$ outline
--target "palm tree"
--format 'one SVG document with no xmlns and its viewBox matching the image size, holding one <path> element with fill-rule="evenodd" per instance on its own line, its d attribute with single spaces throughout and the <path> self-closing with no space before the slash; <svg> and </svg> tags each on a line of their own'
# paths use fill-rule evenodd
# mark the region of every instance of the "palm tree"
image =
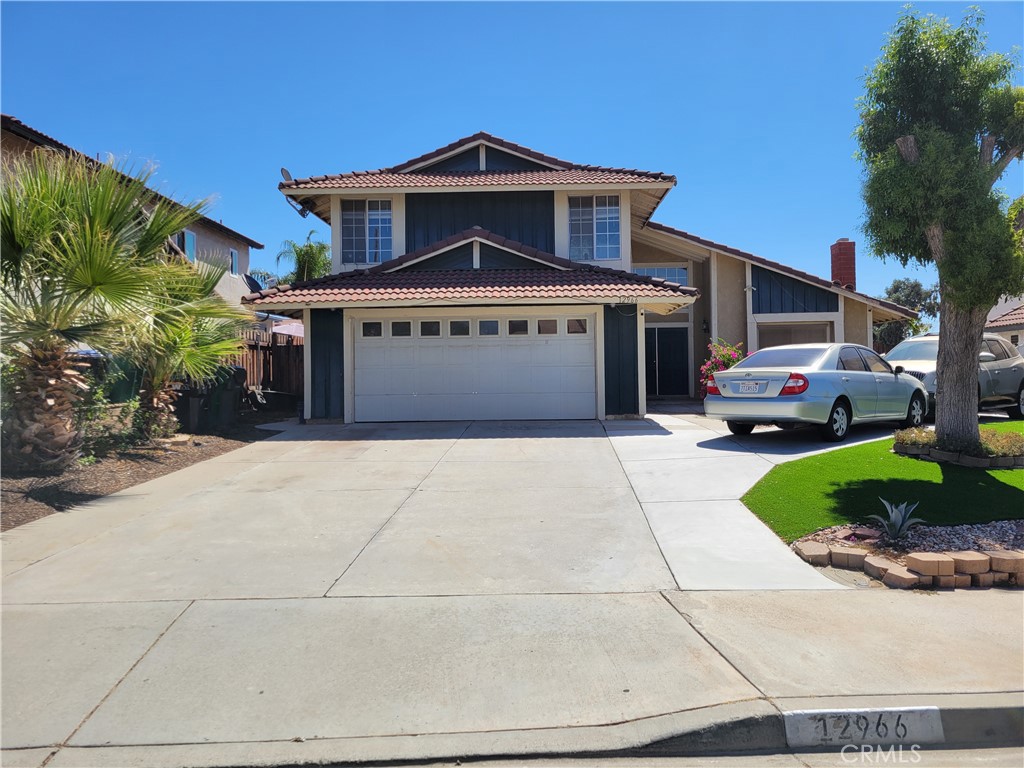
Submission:
<svg viewBox="0 0 1024 768">
<path fill-rule="evenodd" d="M 245 345 L 240 334 L 254 322 L 251 312 L 229 303 L 214 291 L 225 270 L 200 263 L 194 265 L 181 263 L 167 266 L 154 286 L 163 296 L 150 313 L 139 318 L 132 335 L 133 357 L 144 373 L 139 415 L 136 424 L 140 433 L 147 438 L 170 436 L 179 426 L 172 410 L 177 394 L 171 384 L 187 379 L 196 384 L 209 383 L 225 372 L 225 361 L 241 352 Z"/>
<path fill-rule="evenodd" d="M 308 233 L 306 242 L 301 244 L 291 240 L 285 240 L 276 258 L 276 262 L 279 266 L 282 260 L 291 261 L 294 265 L 294 270 L 280 279 L 282 283 L 289 283 L 299 281 L 305 281 L 329 275 L 332 265 L 330 247 L 327 243 L 312 240 L 316 232 L 312 230 Z"/>
<path fill-rule="evenodd" d="M 39 150 L 4 164 L 0 211 L 0 247 L 2 254 L 0 310 L 3 316 L 0 350 L 14 372 L 2 434 L 3 457 L 15 470 L 59 472 L 78 457 L 82 438 L 74 423 L 74 406 L 87 386 L 68 353 L 78 344 L 113 353 L 124 346 L 134 319 L 152 304 L 152 286 L 167 266 L 169 238 L 201 217 L 202 203 L 179 205 L 147 189 L 150 172 L 133 173 L 80 156 Z"/>
</svg>

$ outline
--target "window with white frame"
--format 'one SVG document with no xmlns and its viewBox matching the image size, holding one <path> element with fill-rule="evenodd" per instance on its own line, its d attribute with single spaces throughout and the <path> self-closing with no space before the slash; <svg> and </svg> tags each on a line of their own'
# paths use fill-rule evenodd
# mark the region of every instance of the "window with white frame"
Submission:
<svg viewBox="0 0 1024 768">
<path fill-rule="evenodd" d="M 374 264 L 392 259 L 392 206 L 390 200 L 342 200 L 341 205 L 342 264 Z"/>
<path fill-rule="evenodd" d="M 569 258 L 575 261 L 611 260 L 620 258 L 620 228 L 619 195 L 600 195 L 583 197 L 569 197 Z"/>
<path fill-rule="evenodd" d="M 684 267 L 635 267 L 633 271 L 637 274 L 645 276 L 664 279 L 664 280 L 684 286 L 688 284 L 688 270 Z"/>
<path fill-rule="evenodd" d="M 234 249 L 229 249 L 230 267 L 230 273 L 233 275 L 237 275 L 239 271 L 238 256 L 238 251 Z"/>
</svg>

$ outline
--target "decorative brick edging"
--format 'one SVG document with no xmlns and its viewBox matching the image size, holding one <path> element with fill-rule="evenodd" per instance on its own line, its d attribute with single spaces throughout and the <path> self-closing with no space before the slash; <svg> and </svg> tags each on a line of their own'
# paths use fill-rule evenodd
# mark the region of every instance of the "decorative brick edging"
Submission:
<svg viewBox="0 0 1024 768">
<path fill-rule="evenodd" d="M 814 566 L 858 570 L 892 588 L 907 589 L 918 587 L 945 589 L 966 588 L 988 588 L 994 586 L 1024 586 L 1024 552 L 1014 550 L 981 552 L 967 551 L 940 553 L 914 553 L 907 555 L 905 566 L 880 555 L 873 555 L 869 549 L 825 544 L 813 541 L 799 541 L 793 547 L 801 558 Z"/>
<path fill-rule="evenodd" d="M 967 467 L 980 468 L 998 468 L 1003 469 L 1024 468 L 1024 456 L 1012 457 L 976 457 L 961 453 L 944 451 L 927 446 L 900 444 L 895 444 L 893 450 L 897 454 L 921 459 L 954 464 Z"/>
</svg>

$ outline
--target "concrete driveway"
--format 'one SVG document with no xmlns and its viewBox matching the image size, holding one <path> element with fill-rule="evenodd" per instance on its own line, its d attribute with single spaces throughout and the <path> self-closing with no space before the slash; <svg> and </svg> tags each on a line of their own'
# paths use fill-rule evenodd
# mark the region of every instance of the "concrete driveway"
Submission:
<svg viewBox="0 0 1024 768">
<path fill-rule="evenodd" d="M 838 587 L 804 564 L 738 503 L 738 495 L 772 466 L 771 448 L 723 437 L 690 416 L 634 422 L 465 423 L 302 427 L 79 508 L 3 534 L 3 764 L 60 767 L 266 765 L 527 753 L 561 754 L 621 749 L 672 738 L 704 748 L 782 749 L 779 696 L 834 696 L 836 682 L 824 672 L 773 692 L 773 681 L 795 679 L 809 654 L 762 653 L 761 620 L 744 625 L 744 617 L 823 616 L 826 628 L 858 615 L 891 615 L 861 645 L 883 646 L 906 614 L 905 599 L 916 600 L 922 612 L 897 643 L 911 644 L 931 602 L 881 590 L 825 592 Z M 995 631 L 978 618 L 976 642 L 988 648 L 967 680 L 923 667 L 900 684 L 900 690 L 984 693 L 1010 690 L 1003 680 L 1020 655 L 1014 623 Z M 993 595 L 994 607 L 957 592 L 936 625 L 946 626 L 972 604 L 981 612 L 1019 607 L 1011 594 Z M 809 642 L 804 618 L 773 628 L 772 649 Z M 812 637 L 817 653 L 878 662 L 859 645 L 848 653 L 826 632 Z M 851 687 L 848 695 L 896 692 Z M 877 677 L 857 668 L 853 680 Z"/>
<path fill-rule="evenodd" d="M 477 422 L 296 427 L 267 440 L 100 501 L 62 521 L 60 516 L 38 526 L 52 528 L 42 553 L 18 552 L 21 538 L 29 550 L 39 542 L 28 529 L 11 533 L 5 558 L 5 603 L 297 597 L 646 592 L 667 589 L 834 588 L 834 584 L 802 562 L 738 502 L 738 497 L 773 465 L 745 447 L 691 422 L 679 419 L 668 427 L 652 422 L 596 422 Z"/>
</svg>

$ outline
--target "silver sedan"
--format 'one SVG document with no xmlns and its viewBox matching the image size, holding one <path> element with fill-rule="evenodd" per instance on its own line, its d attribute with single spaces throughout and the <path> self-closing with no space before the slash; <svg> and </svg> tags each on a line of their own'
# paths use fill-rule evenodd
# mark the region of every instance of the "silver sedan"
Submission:
<svg viewBox="0 0 1024 768">
<path fill-rule="evenodd" d="M 708 384 L 708 394 L 704 402 L 705 415 L 725 421 L 733 434 L 749 434 L 757 424 L 774 424 L 784 427 L 805 423 L 819 425 L 823 438 L 830 441 L 843 441 L 851 424 L 882 421 L 899 421 L 905 426 L 920 426 L 927 415 L 927 392 L 921 381 L 904 373 L 902 367 L 893 368 L 871 349 L 855 344 L 836 343 L 832 344 L 800 344 L 766 348 L 755 352 L 730 369 L 715 373 Z"/>
</svg>

